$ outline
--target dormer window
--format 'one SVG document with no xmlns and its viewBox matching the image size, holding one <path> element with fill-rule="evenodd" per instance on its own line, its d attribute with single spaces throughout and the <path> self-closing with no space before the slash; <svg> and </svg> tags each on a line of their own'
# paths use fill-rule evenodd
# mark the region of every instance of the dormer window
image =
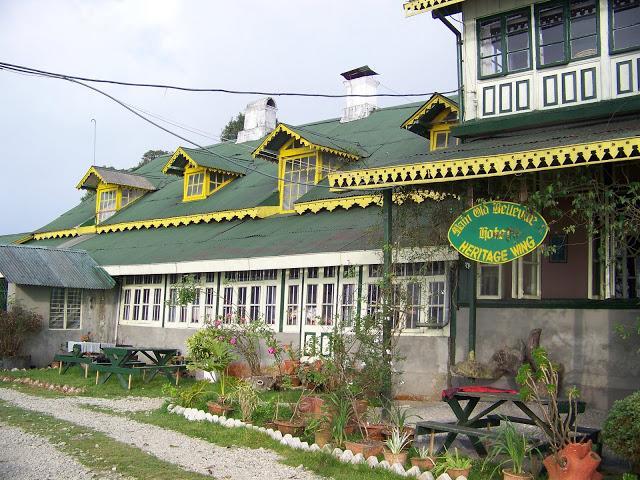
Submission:
<svg viewBox="0 0 640 480">
<path fill-rule="evenodd" d="M 243 175 L 237 164 L 231 162 L 226 158 L 214 153 L 203 150 L 196 150 L 179 147 L 163 169 L 163 173 L 170 173 L 184 176 L 183 201 L 195 201 L 204 199 L 223 187 L 234 179 Z"/>
<path fill-rule="evenodd" d="M 451 128 L 458 123 L 458 106 L 456 102 L 450 98 L 435 94 L 424 104 L 408 119 L 402 125 L 402 127 L 429 140 L 428 146 L 431 151 L 447 148 L 458 144 L 460 140 L 450 134 Z"/>
<path fill-rule="evenodd" d="M 96 224 L 102 223 L 113 216 L 116 212 L 130 204 L 148 192 L 157 190 L 151 181 L 144 176 L 110 168 L 94 166 L 90 168 L 76 188 L 96 191 Z"/>
<path fill-rule="evenodd" d="M 451 126 L 452 125 L 446 124 L 434 126 L 431 130 L 430 137 L 430 150 L 435 150 L 442 149 L 453 146 L 458 145 L 459 139 L 455 137 L 450 134 Z"/>
</svg>

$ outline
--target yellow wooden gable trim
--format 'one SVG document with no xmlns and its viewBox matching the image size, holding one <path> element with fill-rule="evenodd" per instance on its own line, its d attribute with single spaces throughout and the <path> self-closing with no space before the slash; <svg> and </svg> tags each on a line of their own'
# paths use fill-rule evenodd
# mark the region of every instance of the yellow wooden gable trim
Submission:
<svg viewBox="0 0 640 480">
<path fill-rule="evenodd" d="M 407 17 L 435 10 L 446 7 L 453 4 L 460 3 L 465 0 L 413 0 L 404 3 L 403 8 L 405 12 L 405 16 Z"/>
<path fill-rule="evenodd" d="M 279 124 L 252 153 L 253 158 L 257 157 L 276 136 L 280 133 L 285 133 L 297 140 L 307 147 L 320 151 L 334 154 L 341 157 L 353 160 L 357 160 L 361 157 L 355 154 L 312 143 L 290 128 L 283 124 Z"/>
<path fill-rule="evenodd" d="M 86 173 L 82 178 L 78 184 L 76 185 L 76 189 L 82 189 L 83 186 L 85 182 L 86 182 L 90 175 L 94 175 L 99 179 L 102 184 L 106 183 L 102 177 L 99 174 L 96 169 L 92 166 Z"/>
<path fill-rule="evenodd" d="M 188 165 L 193 168 L 197 168 L 198 164 L 181 148 L 183 147 L 178 147 L 178 148 L 167 162 L 162 169 L 162 173 L 167 174 L 169 169 L 177 159 L 180 156 L 184 156 L 187 161 Z"/>
<path fill-rule="evenodd" d="M 437 183 L 509 175 L 631 160 L 640 160 L 640 136 L 619 139 L 585 143 L 511 153 L 440 161 L 436 161 L 360 170 L 337 172 L 328 176 L 332 191 L 375 189 L 392 186 Z"/>
<path fill-rule="evenodd" d="M 381 194 L 370 195 L 363 195 L 334 199 L 327 199 L 301 203 L 297 203 L 294 208 L 297 213 L 302 214 L 308 211 L 315 214 L 320 211 L 325 210 L 330 212 L 339 207 L 349 209 L 356 205 L 365 208 L 371 205 L 382 206 L 383 202 Z M 446 196 L 438 192 L 424 191 L 418 191 L 408 194 L 403 194 L 393 193 L 393 199 L 394 203 L 401 204 L 408 200 L 418 203 L 423 203 L 426 199 L 441 200 Z"/>
<path fill-rule="evenodd" d="M 33 234 L 33 240 L 41 240 L 55 238 L 75 237 L 81 235 L 91 234 L 96 233 L 97 226 L 91 226 L 77 227 L 70 229 L 56 231 L 46 232 L 37 233 Z"/>
<path fill-rule="evenodd" d="M 31 240 L 33 240 L 34 236 L 33 234 L 29 234 L 13 242 L 14 244 L 18 244 L 18 245 L 26 243 L 30 241 Z"/>
<path fill-rule="evenodd" d="M 400 126 L 403 128 L 408 128 L 415 123 L 433 107 L 438 104 L 442 104 L 446 107 L 451 109 L 452 112 L 459 113 L 459 108 L 457 104 L 443 95 L 437 94 L 430 99 L 408 119 Z"/>
</svg>

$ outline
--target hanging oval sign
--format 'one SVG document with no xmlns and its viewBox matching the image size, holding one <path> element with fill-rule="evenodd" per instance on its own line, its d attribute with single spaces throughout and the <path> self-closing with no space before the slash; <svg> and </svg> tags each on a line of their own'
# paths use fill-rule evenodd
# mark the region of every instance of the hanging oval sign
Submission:
<svg viewBox="0 0 640 480">
<path fill-rule="evenodd" d="M 449 230 L 448 237 L 451 244 L 460 254 L 479 263 L 494 264 L 502 264 L 523 256 L 533 251 L 544 241 L 549 229 L 545 219 L 538 213 L 522 205 L 510 202 L 498 201 L 489 201 L 475 206 L 464 212 L 454 221 Z"/>
</svg>

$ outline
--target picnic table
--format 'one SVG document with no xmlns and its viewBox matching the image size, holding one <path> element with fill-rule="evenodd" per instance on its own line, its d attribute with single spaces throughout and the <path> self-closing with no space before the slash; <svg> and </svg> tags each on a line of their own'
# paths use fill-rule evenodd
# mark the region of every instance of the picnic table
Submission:
<svg viewBox="0 0 640 480">
<path fill-rule="evenodd" d="M 468 437 L 474 448 L 479 455 L 486 455 L 487 451 L 481 440 L 496 438 L 497 433 L 490 427 L 499 426 L 502 419 L 515 423 L 537 426 L 547 433 L 551 431 L 545 423 L 521 398 L 517 393 L 501 393 L 467 392 L 460 391 L 449 395 L 443 395 L 443 399 L 450 407 L 457 419 L 455 422 L 442 422 L 422 421 L 416 423 L 416 435 L 442 433 L 448 433 L 444 443 L 439 452 L 440 453 L 449 448 L 458 435 L 464 435 Z M 558 404 L 560 413 L 566 415 L 564 421 L 569 425 L 574 427 L 577 413 L 583 413 L 586 406 L 584 402 L 577 402 L 577 411 L 569 409 L 569 400 L 560 400 Z M 591 439 L 600 452 L 602 445 L 599 430 L 585 427 L 578 427 L 578 434 L 585 439 Z M 522 412 L 523 417 L 491 414 L 504 404 L 512 404 Z M 479 411 L 474 411 L 481 401 L 484 408 Z M 460 402 L 467 402 L 464 406 Z"/>
<path fill-rule="evenodd" d="M 66 373 L 68 369 L 74 366 L 78 366 L 84 370 L 85 378 L 87 378 L 89 366 L 93 361 L 92 357 L 84 356 L 80 345 L 77 344 L 73 346 L 71 351 L 66 354 L 57 354 L 54 356 L 54 360 L 59 362 L 59 374 L 61 375 Z"/>
<path fill-rule="evenodd" d="M 102 351 L 110 363 L 95 363 L 90 366 L 96 372 L 96 384 L 104 384 L 114 374 L 122 387 L 130 390 L 133 376 L 142 376 L 143 381 L 150 382 L 160 373 L 173 382 L 173 373 L 177 374 L 175 380 L 177 385 L 180 379 L 180 372 L 187 366 L 183 364 L 171 364 L 171 360 L 178 354 L 178 350 L 170 348 L 116 346 L 118 347 L 103 347 Z M 138 354 L 143 355 L 150 363 L 141 362 L 138 358 Z M 101 372 L 106 374 L 101 378 Z"/>
</svg>

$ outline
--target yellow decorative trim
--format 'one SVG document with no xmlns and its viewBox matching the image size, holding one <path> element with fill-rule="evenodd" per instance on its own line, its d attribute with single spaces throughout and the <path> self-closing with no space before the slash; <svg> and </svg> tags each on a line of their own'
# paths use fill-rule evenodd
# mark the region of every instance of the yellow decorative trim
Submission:
<svg viewBox="0 0 640 480">
<path fill-rule="evenodd" d="M 41 240 L 55 238 L 75 237 L 76 236 L 96 233 L 96 226 L 87 226 L 83 227 L 78 227 L 70 229 L 64 230 L 47 232 L 37 233 L 33 234 L 33 240 Z"/>
<path fill-rule="evenodd" d="M 254 158 L 258 156 L 262 150 L 265 150 L 267 145 L 280 133 L 286 133 L 306 146 L 321 151 L 334 154 L 341 157 L 353 160 L 357 160 L 361 157 L 355 154 L 315 144 L 307 140 L 299 134 L 294 131 L 283 124 L 279 124 L 273 132 L 265 138 L 265 140 L 253 151 L 252 155 Z"/>
<path fill-rule="evenodd" d="M 626 138 L 531 150 L 519 152 L 454 160 L 436 161 L 379 168 L 334 173 L 328 176 L 332 191 L 349 190 L 363 190 L 402 185 L 424 184 L 519 174 L 540 171 L 640 159 L 640 137 Z"/>
<path fill-rule="evenodd" d="M 26 243 L 34 238 L 34 236 L 33 234 L 29 234 L 25 236 L 13 242 L 13 243 L 18 245 Z"/>
<path fill-rule="evenodd" d="M 453 4 L 460 3 L 465 0 L 412 0 L 404 3 L 403 8 L 405 12 L 405 16 L 407 17 L 435 10 L 446 7 Z"/>
<path fill-rule="evenodd" d="M 184 156 L 187 161 L 188 165 L 194 168 L 198 168 L 198 165 L 180 146 L 174 153 L 168 161 L 162 168 L 162 173 L 167 174 L 168 170 L 179 156 Z"/>
<path fill-rule="evenodd" d="M 383 204 L 382 195 L 364 195 L 333 199 L 320 200 L 295 204 L 295 211 L 301 215 L 307 211 L 315 214 L 322 210 L 332 211 L 339 207 L 349 209 L 355 205 L 365 208 L 373 204 L 380 206 Z M 410 194 L 393 194 L 393 200 L 395 204 L 403 204 L 407 199 L 416 203 L 421 203 L 429 198 L 435 200 L 442 200 L 446 195 L 429 191 L 417 191 Z"/>
<path fill-rule="evenodd" d="M 106 183 L 93 166 L 92 166 L 82 178 L 80 182 L 76 185 L 76 189 L 81 189 L 83 185 L 87 180 L 91 174 L 93 174 L 99 179 L 101 183 Z"/>
<path fill-rule="evenodd" d="M 218 222 L 224 220 L 241 219 L 246 217 L 255 218 L 266 218 L 279 212 L 279 206 L 263 206 L 244 209 L 191 215 L 138 221 L 99 226 L 97 229 L 97 234 L 112 232 L 148 228 L 155 228 L 176 226 L 203 223 L 208 223 L 212 221 Z"/>
<path fill-rule="evenodd" d="M 406 129 L 415 123 L 433 107 L 438 104 L 443 104 L 447 108 L 451 109 L 452 112 L 459 113 L 459 109 L 457 104 L 451 100 L 444 96 L 440 94 L 435 94 L 419 109 L 408 119 L 400 126 Z"/>
</svg>

